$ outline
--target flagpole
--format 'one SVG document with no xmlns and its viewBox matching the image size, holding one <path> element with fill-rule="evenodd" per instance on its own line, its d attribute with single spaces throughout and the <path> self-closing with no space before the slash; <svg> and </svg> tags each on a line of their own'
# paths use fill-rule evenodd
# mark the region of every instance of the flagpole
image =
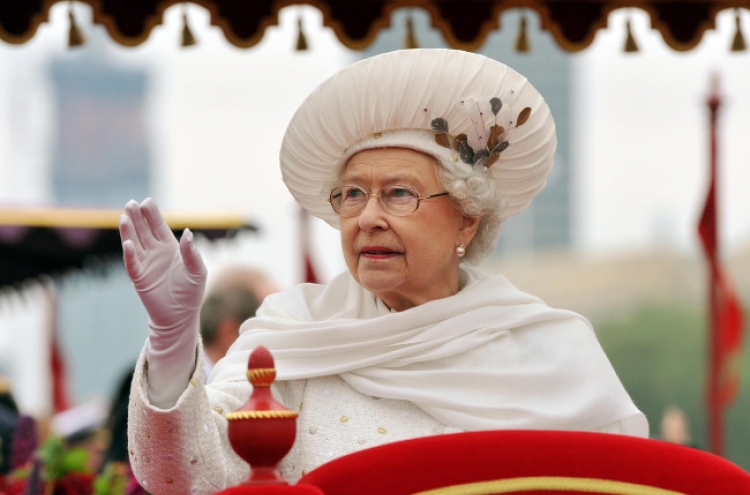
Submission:
<svg viewBox="0 0 750 495">
<path fill-rule="evenodd" d="M 709 351 L 710 361 L 709 365 L 708 402 L 709 440 L 709 450 L 716 455 L 723 455 L 724 448 L 723 441 L 723 409 L 719 388 L 721 355 L 721 345 L 719 341 L 721 334 L 719 326 L 717 302 L 718 290 L 718 279 L 719 233 L 716 195 L 718 187 L 717 183 L 718 175 L 717 131 L 718 113 L 721 102 L 718 86 L 718 76 L 714 75 L 711 82 L 711 92 L 707 102 L 710 113 L 710 184 L 709 197 L 707 201 L 706 213 L 711 216 L 710 221 L 712 228 L 712 252 L 709 259 L 708 283 L 709 289 Z M 709 208 L 708 201 L 712 203 Z"/>
<path fill-rule="evenodd" d="M 698 225 L 698 232 L 709 267 L 708 314 L 708 375 L 706 393 L 706 404 L 708 424 L 708 447 L 713 454 L 724 456 L 724 414 L 727 408 L 736 398 L 739 392 L 741 369 L 742 345 L 744 330 L 744 314 L 742 303 L 721 263 L 719 246 L 718 205 L 719 190 L 718 179 L 718 112 L 721 105 L 717 76 L 712 77 L 711 92 L 707 101 L 710 112 L 710 172 L 708 192 Z"/>
</svg>

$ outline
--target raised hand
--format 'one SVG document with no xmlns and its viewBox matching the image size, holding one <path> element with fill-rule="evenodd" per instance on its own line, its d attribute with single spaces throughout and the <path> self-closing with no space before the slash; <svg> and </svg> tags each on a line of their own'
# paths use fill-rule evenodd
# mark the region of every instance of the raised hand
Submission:
<svg viewBox="0 0 750 495">
<path fill-rule="evenodd" d="M 120 231 L 126 269 L 148 313 L 153 325 L 165 331 L 184 324 L 188 320 L 197 317 L 203 298 L 206 276 L 206 270 L 199 252 L 196 249 L 192 232 L 186 229 L 179 243 L 163 218 L 154 200 L 149 198 L 139 205 L 134 199 L 128 202 L 120 221 Z"/>
<path fill-rule="evenodd" d="M 206 278 L 206 268 L 196 247 L 192 233 L 186 229 L 178 242 L 163 218 L 155 202 L 149 198 L 139 204 L 132 199 L 126 206 L 119 224 L 126 270 L 149 316 L 149 340 L 146 358 L 148 362 L 148 394 L 153 405 L 166 409 L 173 406 L 186 386 L 195 364 L 200 308 L 202 303 Z"/>
</svg>

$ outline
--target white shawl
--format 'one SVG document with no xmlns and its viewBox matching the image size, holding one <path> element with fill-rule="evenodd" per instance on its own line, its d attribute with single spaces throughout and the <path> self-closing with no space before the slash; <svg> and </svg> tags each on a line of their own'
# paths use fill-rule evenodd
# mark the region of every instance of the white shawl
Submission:
<svg viewBox="0 0 750 495">
<path fill-rule="evenodd" d="M 540 300 L 518 290 L 502 276 L 489 276 L 473 268 L 461 267 L 460 281 L 463 289 L 454 296 L 429 302 L 402 312 L 393 312 L 379 299 L 356 283 L 348 272 L 338 276 L 328 285 L 304 284 L 266 298 L 256 317 L 243 324 L 239 337 L 225 358 L 217 363 L 208 381 L 244 380 L 249 353 L 260 344 L 268 348 L 274 357 L 279 380 L 295 380 L 338 374 L 354 389 L 366 395 L 411 401 L 444 424 L 463 430 L 502 429 L 560 429 L 593 430 L 641 413 L 632 402 L 602 350 L 588 321 L 574 312 L 550 308 Z"/>
</svg>

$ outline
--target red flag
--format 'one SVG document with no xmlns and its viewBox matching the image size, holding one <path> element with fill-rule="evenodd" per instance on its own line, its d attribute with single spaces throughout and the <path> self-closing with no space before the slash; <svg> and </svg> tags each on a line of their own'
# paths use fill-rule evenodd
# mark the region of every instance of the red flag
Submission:
<svg viewBox="0 0 750 495">
<path fill-rule="evenodd" d="M 70 405 L 68 397 L 66 371 L 62 351 L 59 344 L 58 333 L 58 302 L 56 292 L 52 283 L 45 284 L 45 291 L 47 302 L 47 313 L 46 326 L 48 334 L 49 350 L 49 367 L 51 379 L 52 405 L 54 414 L 68 409 Z"/>
<path fill-rule="evenodd" d="M 711 113 L 710 171 L 709 186 L 705 203 L 698 226 L 698 232 L 709 267 L 709 372 L 707 388 L 707 404 L 709 424 L 709 445 L 712 452 L 718 455 L 723 455 L 723 413 L 736 397 L 739 388 L 743 325 L 743 314 L 741 304 L 728 277 L 723 271 L 720 260 L 717 206 L 717 117 L 720 99 L 715 88 L 708 102 Z"/>
<path fill-rule="evenodd" d="M 304 277 L 303 281 L 309 283 L 320 283 L 313 265 L 310 246 L 311 244 L 309 222 L 309 213 L 305 210 L 301 208 L 300 211 L 300 244 L 302 249 L 302 253 L 304 268 Z"/>
</svg>

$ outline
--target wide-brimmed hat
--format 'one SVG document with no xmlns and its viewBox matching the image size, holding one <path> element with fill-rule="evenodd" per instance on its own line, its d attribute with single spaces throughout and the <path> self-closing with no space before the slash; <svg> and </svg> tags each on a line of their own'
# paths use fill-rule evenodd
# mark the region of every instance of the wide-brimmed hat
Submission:
<svg viewBox="0 0 750 495">
<path fill-rule="evenodd" d="M 449 49 L 412 49 L 389 52 L 356 62 L 325 81 L 308 96 L 291 119 L 281 146 L 280 161 L 283 180 L 298 203 L 313 215 L 338 228 L 340 220 L 327 201 L 332 182 L 339 175 L 348 158 L 358 151 L 379 147 L 400 147 L 413 149 L 433 155 L 445 165 L 458 164 L 490 175 L 495 180 L 505 219 L 525 208 L 544 187 L 553 162 L 556 145 L 555 126 L 549 108 L 541 95 L 523 76 L 504 64 L 479 54 Z"/>
</svg>

